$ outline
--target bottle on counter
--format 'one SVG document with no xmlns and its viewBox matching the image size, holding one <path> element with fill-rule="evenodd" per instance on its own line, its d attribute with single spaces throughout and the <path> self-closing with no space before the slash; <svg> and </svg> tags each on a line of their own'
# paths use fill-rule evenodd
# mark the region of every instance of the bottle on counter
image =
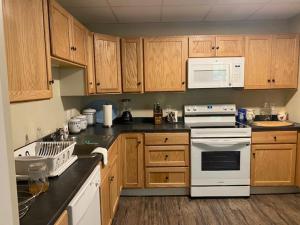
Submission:
<svg viewBox="0 0 300 225">
<path fill-rule="evenodd" d="M 154 104 L 153 112 L 154 124 L 156 125 L 160 125 L 162 123 L 163 115 L 162 109 L 159 102 L 158 102 Z"/>
</svg>

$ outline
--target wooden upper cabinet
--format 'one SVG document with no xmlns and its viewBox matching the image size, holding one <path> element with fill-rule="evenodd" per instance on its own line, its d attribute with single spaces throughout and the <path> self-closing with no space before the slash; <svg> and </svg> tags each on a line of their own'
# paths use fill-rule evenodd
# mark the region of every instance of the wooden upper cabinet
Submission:
<svg viewBox="0 0 300 225">
<path fill-rule="evenodd" d="M 86 71 L 87 89 L 87 94 L 94 94 L 96 93 L 95 74 L 94 55 L 94 42 L 93 33 L 91 32 L 89 32 L 87 36 L 87 54 L 86 52 L 87 58 L 87 67 Z"/>
<path fill-rule="evenodd" d="M 130 133 L 126 134 L 122 134 L 123 159 L 123 186 L 126 188 L 140 188 L 144 187 L 144 153 L 143 138 L 143 134 L 135 133 Z"/>
<path fill-rule="evenodd" d="M 270 73 L 272 41 L 272 37 L 269 35 L 256 35 L 252 36 L 247 36 L 245 45 L 245 84 L 244 89 L 266 89 L 271 87 L 271 73 Z"/>
<path fill-rule="evenodd" d="M 95 62 L 96 84 L 97 93 L 121 93 L 121 76 L 120 53 L 120 38 L 112 36 L 99 34 L 94 34 L 94 40 Z"/>
<path fill-rule="evenodd" d="M 295 34 L 291 34 L 289 35 L 274 35 L 272 41 L 272 55 L 271 70 L 271 74 L 272 88 L 297 88 L 298 84 L 298 73 L 299 69 L 298 65 L 299 57 L 299 36 Z"/>
<path fill-rule="evenodd" d="M 145 87 L 145 91 L 149 92 L 166 91 L 184 91 L 186 88 L 186 63 L 188 55 L 188 41 L 187 37 L 159 37 L 155 38 L 144 38 L 144 71 Z"/>
<path fill-rule="evenodd" d="M 216 36 L 216 56 L 224 57 L 225 56 L 235 57 L 244 56 L 244 50 L 245 46 L 244 41 L 244 36 L 232 35 L 226 35 L 222 36 Z"/>
<path fill-rule="evenodd" d="M 51 73 L 50 50 L 49 41 L 47 0 L 25 0 L 19 1 L 3 0 L 3 7 L 4 25 L 6 46 L 7 64 L 9 88 L 9 96 L 11 102 L 25 101 L 52 98 L 52 89 L 49 83 L 52 79 Z"/>
<path fill-rule="evenodd" d="M 70 14 L 60 5 L 54 0 L 49 0 L 50 23 L 51 47 L 52 55 L 59 58 L 81 64 L 86 66 L 86 49 L 87 29 L 81 24 Z"/>
<path fill-rule="evenodd" d="M 55 1 L 53 0 L 49 0 L 50 23 L 51 45 L 52 55 L 56 56 L 57 57 L 69 60 L 72 60 L 71 55 L 71 46 L 72 36 L 71 32 L 72 16 L 61 6 Z"/>
<path fill-rule="evenodd" d="M 216 52 L 215 53 L 216 40 L 215 36 L 211 35 L 201 35 L 199 36 L 190 36 L 189 39 L 189 57 L 211 57 L 215 56 Z"/>
<path fill-rule="evenodd" d="M 81 24 L 77 21 L 78 20 L 73 19 L 73 61 L 82 64 L 86 64 L 86 53 L 87 35 L 87 29 Z"/>
<path fill-rule="evenodd" d="M 214 56 L 223 57 L 233 57 L 244 56 L 244 48 L 245 46 L 244 41 L 244 37 L 240 35 L 222 35 L 218 36 L 212 35 L 201 35 L 197 36 L 189 36 L 189 57 L 216 57 Z"/>
<path fill-rule="evenodd" d="M 123 38 L 121 42 L 122 65 L 122 82 L 123 92 L 137 92 L 142 93 L 143 91 L 143 53 L 142 38 Z"/>
<path fill-rule="evenodd" d="M 295 185 L 295 174 L 296 152 L 296 144 L 253 144 L 252 147 L 251 173 L 251 185 L 256 186 L 278 186 Z"/>
<path fill-rule="evenodd" d="M 55 223 L 54 225 L 66 225 L 70 224 L 68 222 L 68 214 L 66 210 L 65 210 L 58 219 Z"/>
</svg>

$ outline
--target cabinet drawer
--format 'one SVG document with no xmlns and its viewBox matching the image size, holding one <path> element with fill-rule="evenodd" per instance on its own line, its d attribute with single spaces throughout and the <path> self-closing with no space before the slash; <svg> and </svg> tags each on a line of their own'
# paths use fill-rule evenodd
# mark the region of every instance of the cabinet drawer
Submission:
<svg viewBox="0 0 300 225">
<path fill-rule="evenodd" d="M 188 187 L 189 185 L 189 167 L 157 167 L 155 168 L 146 168 L 146 187 L 150 187 L 148 188 L 155 187 Z"/>
<path fill-rule="evenodd" d="M 187 133 L 145 133 L 145 145 L 170 145 L 189 144 L 189 134 Z"/>
<path fill-rule="evenodd" d="M 297 141 L 297 132 L 295 131 L 270 131 L 266 132 L 253 132 L 252 135 L 252 142 L 253 144 L 268 143 L 296 143 Z"/>
<path fill-rule="evenodd" d="M 145 164 L 150 167 L 153 166 L 188 166 L 189 164 L 189 146 L 187 145 L 173 145 L 171 146 L 145 146 Z"/>
</svg>

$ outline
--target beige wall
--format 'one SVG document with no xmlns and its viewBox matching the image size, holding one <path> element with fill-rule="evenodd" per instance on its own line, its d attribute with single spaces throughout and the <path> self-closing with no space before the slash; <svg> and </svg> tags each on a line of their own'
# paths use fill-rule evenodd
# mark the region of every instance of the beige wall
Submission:
<svg viewBox="0 0 300 225">
<path fill-rule="evenodd" d="M 198 34 L 237 34 L 260 33 L 280 33 L 289 31 L 289 21 L 283 20 L 278 20 L 274 21 L 261 21 L 239 22 L 230 22 L 218 23 L 208 22 L 204 23 L 198 22 L 164 23 L 147 23 L 125 24 L 86 24 L 92 31 L 102 33 L 113 34 L 123 36 L 139 36 L 143 35 L 145 36 L 168 35 L 175 35 Z"/>
<path fill-rule="evenodd" d="M 31 142 L 54 131 L 57 127 L 62 127 L 66 119 L 66 110 L 70 110 L 74 109 L 72 113 L 76 113 L 76 109 L 80 108 L 81 104 L 81 98 L 71 97 L 60 97 L 60 70 L 57 68 L 52 68 L 53 76 L 55 82 L 53 86 L 53 98 L 48 100 L 35 101 L 29 102 L 19 103 L 15 103 L 10 105 L 11 115 L 11 123 L 13 135 L 12 140 L 12 145 L 13 149 L 18 148 L 26 144 L 26 140 L 25 136 L 28 135 L 29 141 Z"/>
<path fill-rule="evenodd" d="M 286 107 L 288 112 L 289 112 L 289 119 L 296 122 L 300 122 L 300 90 L 297 90 L 288 102 Z M 289 27 L 291 32 L 300 33 L 300 15 L 299 15 L 290 20 L 290 27 Z M 300 87 L 300 79 L 298 79 L 298 87 Z M 299 64 L 300 66 L 300 63 Z"/>
<path fill-rule="evenodd" d="M 9 110 L 7 76 L 5 48 L 3 25 L 2 0 L 0 0 L 0 125 L 0 179 L 1 177 L 0 194 L 1 203 L 0 212 L 0 225 L 18 225 L 19 223 L 18 213 L 17 198 L 16 184 L 15 173 L 15 168 L 13 154 L 11 150 L 11 138 L 12 134 L 10 128 L 9 117 L 10 119 Z"/>
<path fill-rule="evenodd" d="M 158 100 L 164 109 L 168 104 L 174 109 L 178 110 L 180 116 L 182 111 L 183 105 L 192 104 L 235 103 L 239 107 L 255 108 L 264 106 L 263 105 L 266 101 L 274 103 L 276 106 L 281 108 L 285 106 L 287 102 L 294 93 L 294 91 L 288 90 L 283 91 L 279 90 L 261 91 L 247 91 L 239 89 L 205 89 L 201 90 L 189 90 L 183 93 L 156 93 L 134 94 L 111 95 L 88 97 L 84 97 L 83 102 L 86 104 L 97 99 L 104 99 L 109 100 L 119 106 L 122 98 L 131 98 L 131 107 L 133 112 L 133 116 L 140 117 L 146 116 L 151 118 L 152 114 L 153 104 Z"/>
</svg>

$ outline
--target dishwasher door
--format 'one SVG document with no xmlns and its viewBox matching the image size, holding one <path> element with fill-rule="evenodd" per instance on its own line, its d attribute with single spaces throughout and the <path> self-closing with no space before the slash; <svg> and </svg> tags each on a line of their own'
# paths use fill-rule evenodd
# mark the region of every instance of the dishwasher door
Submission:
<svg viewBox="0 0 300 225">
<path fill-rule="evenodd" d="M 68 206 L 69 225 L 101 225 L 100 206 L 99 188 L 100 184 L 100 168 L 101 167 L 97 166 L 86 181 L 72 200 Z"/>
</svg>

